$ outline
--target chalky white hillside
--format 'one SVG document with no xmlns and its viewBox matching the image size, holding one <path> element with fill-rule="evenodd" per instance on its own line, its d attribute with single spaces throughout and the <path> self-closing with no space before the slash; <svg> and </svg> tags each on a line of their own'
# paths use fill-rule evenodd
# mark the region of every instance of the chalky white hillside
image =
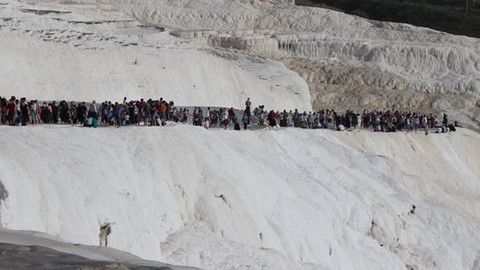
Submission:
<svg viewBox="0 0 480 270">
<path fill-rule="evenodd" d="M 98 223 L 106 221 L 116 222 L 109 240 L 111 246 L 146 258 L 207 269 L 404 269 L 407 264 L 414 269 L 471 269 L 478 264 L 480 211 L 478 198 L 480 173 L 478 166 L 480 135 L 467 130 L 445 135 L 399 134 L 380 134 L 367 132 L 339 133 L 328 131 L 283 130 L 242 132 L 206 129 L 180 125 L 161 128 L 110 128 L 92 129 L 65 127 L 3 128 L 0 153 L 2 181 L 9 195 L 1 209 L 1 224 L 9 228 L 47 232 L 71 242 L 94 245 L 98 242 Z"/>
<path fill-rule="evenodd" d="M 446 134 L 347 132 L 292 129 L 241 131 L 202 128 L 168 122 L 165 127 L 131 127 L 90 129 L 66 125 L 44 125 L 21 127 L 0 126 L 0 225 L 8 229 L 40 231 L 73 243 L 98 246 L 99 224 L 114 222 L 108 246 L 143 258 L 204 269 L 281 270 L 399 270 L 409 269 L 480 270 L 480 134 L 464 129 Z M 479 69 L 479 41 L 406 25 L 370 21 L 328 10 L 296 7 L 290 1 L 234 0 L 197 1 L 175 0 L 0 0 L 0 96 L 45 100 L 92 101 L 150 98 L 172 100 L 179 106 L 216 106 L 242 108 L 248 96 L 255 106 L 263 104 L 268 109 L 330 109 L 398 106 L 414 110 L 430 109 L 448 112 L 450 117 L 478 126 L 480 111 Z M 35 233 L 22 234 L 1 229 L 0 242 L 44 246 L 93 259 L 113 261 L 135 257 L 103 248 L 76 247 L 68 244 L 34 239 Z"/>
</svg>

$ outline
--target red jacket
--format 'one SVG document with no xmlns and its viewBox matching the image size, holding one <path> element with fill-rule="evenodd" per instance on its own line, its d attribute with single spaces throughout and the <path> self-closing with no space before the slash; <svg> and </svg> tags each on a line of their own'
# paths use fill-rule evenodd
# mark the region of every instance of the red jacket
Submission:
<svg viewBox="0 0 480 270">
<path fill-rule="evenodd" d="M 15 113 L 15 106 L 16 108 L 15 104 L 11 103 L 8 105 L 8 113 L 6 114 L 10 115 L 14 115 Z"/>
</svg>

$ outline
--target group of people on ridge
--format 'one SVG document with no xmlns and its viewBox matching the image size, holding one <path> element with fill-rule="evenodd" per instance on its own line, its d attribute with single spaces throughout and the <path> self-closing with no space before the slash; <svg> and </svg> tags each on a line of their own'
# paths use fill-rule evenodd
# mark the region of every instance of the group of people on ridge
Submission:
<svg viewBox="0 0 480 270">
<path fill-rule="evenodd" d="M 252 103 L 249 97 L 245 103 L 245 109 L 240 112 L 231 108 L 220 108 L 216 109 L 196 107 L 191 111 L 187 108 L 177 108 L 172 100 L 168 102 L 162 98 L 157 100 L 145 99 L 127 101 L 126 96 L 121 103 L 106 101 L 99 104 L 94 100 L 90 103 L 80 102 L 53 101 L 40 103 L 36 100 L 18 99 L 13 95 L 12 98 L 0 97 L 0 123 L 6 125 L 21 125 L 46 123 L 47 124 L 70 124 L 97 127 L 98 125 L 107 126 L 142 125 L 154 126 L 165 125 L 167 120 L 182 123 L 191 123 L 196 126 L 202 126 L 206 128 L 217 127 L 227 128 L 232 125 L 235 130 L 240 130 L 241 124 L 245 130 L 253 122 L 258 126 L 283 127 L 293 127 L 309 129 L 334 129 L 339 130 L 364 128 L 379 132 L 413 131 L 436 128 L 438 132 L 454 131 L 458 123 L 450 124 L 445 113 L 440 120 L 437 115 L 386 109 L 369 111 L 365 110 L 361 113 L 356 113 L 352 110 L 347 110 L 343 115 L 333 110 L 320 110 L 313 112 L 285 111 L 280 112 L 272 110 L 267 111 L 262 104 L 252 110 Z"/>
<path fill-rule="evenodd" d="M 94 100 L 89 104 L 82 102 L 73 102 L 68 103 L 64 100 L 58 103 L 55 101 L 48 103 L 46 102 L 40 103 L 36 100 L 27 101 L 26 98 L 17 99 L 13 96 L 9 99 L 0 97 L 0 122 L 3 124 L 22 126 L 29 124 L 38 124 L 42 123 L 51 124 L 78 124 L 86 126 L 95 126 L 102 125 L 107 126 L 112 125 L 131 125 L 143 123 L 146 125 L 160 125 L 168 120 L 175 119 L 177 122 L 181 112 L 175 111 L 173 101 L 167 102 L 161 98 L 158 100 L 148 100 L 128 101 L 125 97 L 122 103 L 117 102 L 113 103 L 108 101 L 99 104 Z M 186 116 L 181 116 L 181 121 L 186 123 Z"/>
</svg>

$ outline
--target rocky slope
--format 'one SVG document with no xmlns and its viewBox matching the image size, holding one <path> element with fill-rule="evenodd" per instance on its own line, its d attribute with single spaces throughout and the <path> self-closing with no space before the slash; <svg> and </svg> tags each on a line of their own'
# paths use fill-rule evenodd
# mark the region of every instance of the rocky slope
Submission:
<svg viewBox="0 0 480 270">
<path fill-rule="evenodd" d="M 284 61 L 288 67 L 302 75 L 310 86 L 314 108 L 332 107 L 340 109 L 365 107 L 365 99 L 373 107 L 394 106 L 398 108 L 438 112 L 446 111 L 463 121 L 478 127 L 480 111 L 480 64 L 478 39 L 452 35 L 428 29 L 403 24 L 372 21 L 326 9 L 295 6 L 291 3 L 252 1 L 174 1 L 136 1 L 122 0 L 109 3 L 142 21 L 172 29 L 178 36 L 189 39 L 204 39 L 214 46 L 222 48 L 231 48 Z M 392 94 L 379 95 L 380 91 Z M 359 92 L 352 96 L 351 92 Z"/>
<path fill-rule="evenodd" d="M 98 129 L 46 126 L 2 129 L 0 160 L 1 181 L 9 194 L 0 207 L 1 225 L 14 229 L 42 231 L 74 243 L 93 245 L 98 243 L 99 222 L 114 222 L 113 231 L 109 238 L 109 246 L 149 259 L 207 269 L 356 269 L 477 269 L 480 251 L 479 157 L 480 135 L 467 130 L 446 134 L 347 132 L 289 129 L 279 130 L 240 132 L 229 130 L 213 130 L 181 125 L 168 126 L 163 128 L 104 128 Z"/>
</svg>

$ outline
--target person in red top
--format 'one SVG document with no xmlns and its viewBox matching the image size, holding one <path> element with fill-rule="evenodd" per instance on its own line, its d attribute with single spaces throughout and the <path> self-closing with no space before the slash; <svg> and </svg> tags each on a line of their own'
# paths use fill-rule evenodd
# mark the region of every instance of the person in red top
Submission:
<svg viewBox="0 0 480 270">
<path fill-rule="evenodd" d="M 228 111 L 228 118 L 229 120 L 233 120 L 234 116 L 235 118 L 235 113 L 233 107 L 231 107 Z"/>
<path fill-rule="evenodd" d="M 16 107 L 13 99 L 12 98 L 9 102 L 7 109 L 7 120 L 8 124 L 13 125 L 14 122 L 15 110 Z"/>
</svg>

